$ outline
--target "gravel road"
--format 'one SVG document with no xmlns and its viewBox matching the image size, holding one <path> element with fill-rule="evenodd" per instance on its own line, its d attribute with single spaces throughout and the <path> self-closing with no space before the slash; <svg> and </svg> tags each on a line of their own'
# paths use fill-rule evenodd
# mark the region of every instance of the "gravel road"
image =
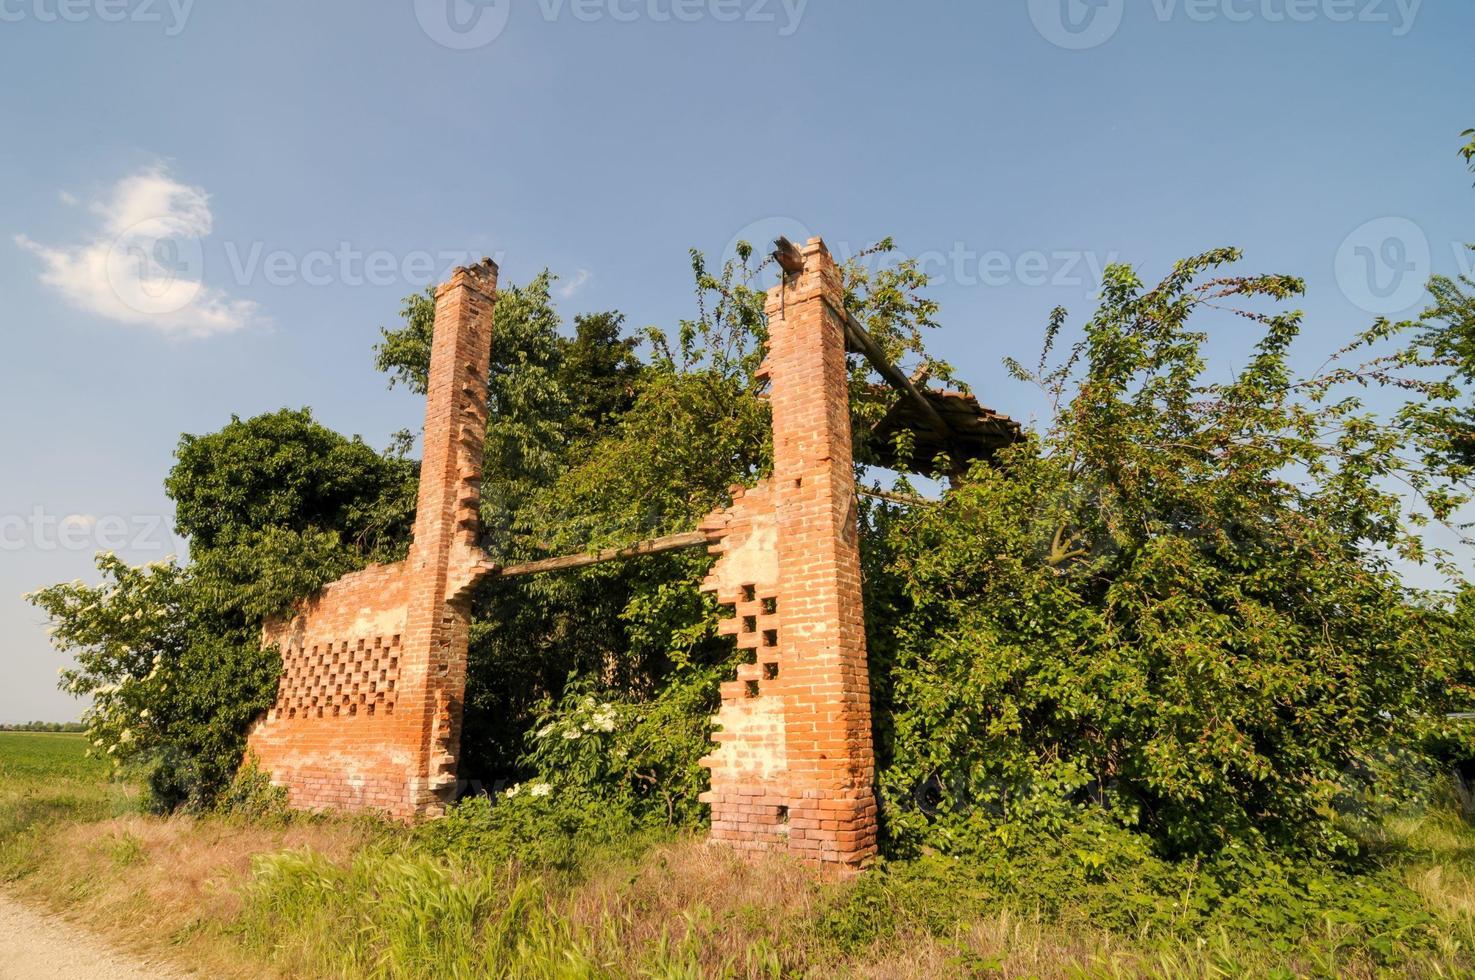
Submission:
<svg viewBox="0 0 1475 980">
<path fill-rule="evenodd" d="M 0 894 L 0 977 L 4 980 L 186 980 L 188 975 L 173 969 L 117 952 L 79 927 L 57 917 L 41 913 Z"/>
</svg>

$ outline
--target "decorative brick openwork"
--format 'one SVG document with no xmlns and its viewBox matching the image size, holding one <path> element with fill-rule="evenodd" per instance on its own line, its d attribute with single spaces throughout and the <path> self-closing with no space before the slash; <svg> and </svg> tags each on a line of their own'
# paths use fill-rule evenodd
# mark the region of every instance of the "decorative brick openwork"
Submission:
<svg viewBox="0 0 1475 980">
<path fill-rule="evenodd" d="M 272 719 L 307 717 L 355 716 L 361 711 L 369 717 L 379 713 L 392 716 L 395 707 L 399 670 L 400 636 L 375 637 L 370 647 L 367 640 L 358 640 L 356 646 L 345 640 L 283 651 L 284 670 L 277 704 L 272 710 Z"/>
<path fill-rule="evenodd" d="M 736 679 L 723 685 L 714 752 L 703 762 L 711 771 L 712 838 L 744 850 L 786 850 L 809 860 L 849 869 L 861 866 L 875 854 L 877 826 L 868 674 L 860 568 L 843 298 L 839 271 L 823 242 L 815 238 L 803 248 L 803 270 L 789 275 L 768 297 L 769 348 L 762 370 L 770 383 L 775 459 L 774 475 L 751 491 L 734 490 L 734 507 L 710 518 L 702 527 L 719 540 L 712 550 L 720 556 L 705 586 L 734 611 L 721 627 L 747 652 Z"/>
<path fill-rule="evenodd" d="M 293 805 L 306 808 L 373 809 L 401 816 L 439 813 L 454 797 L 468 641 L 468 590 L 491 569 L 478 545 L 479 495 L 486 425 L 486 397 L 498 268 L 489 260 L 458 271 L 437 291 L 424 446 L 414 539 L 407 561 L 389 566 L 374 566 L 336 581 L 302 604 L 290 621 L 268 623 L 264 640 L 282 650 L 283 671 L 276 703 L 249 733 L 248 751 L 277 783 L 286 787 Z"/>
</svg>

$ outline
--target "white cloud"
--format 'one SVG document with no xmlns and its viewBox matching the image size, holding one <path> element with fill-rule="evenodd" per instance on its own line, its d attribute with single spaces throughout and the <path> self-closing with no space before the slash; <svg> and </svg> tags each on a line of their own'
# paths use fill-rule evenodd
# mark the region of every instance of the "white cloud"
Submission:
<svg viewBox="0 0 1475 980">
<path fill-rule="evenodd" d="M 580 268 L 571 281 L 559 289 L 559 293 L 562 298 L 567 299 L 571 298 L 585 286 L 593 278 L 590 270 Z"/>
<path fill-rule="evenodd" d="M 213 219 L 205 189 L 175 181 L 163 167 L 151 167 L 120 180 L 105 199 L 92 202 L 88 209 L 98 216 L 100 227 L 89 240 L 73 246 L 48 246 L 18 234 L 15 242 L 42 259 L 41 282 L 54 289 L 76 307 L 117 322 L 147 327 L 170 335 L 200 337 L 238 330 L 257 318 L 258 306 L 202 283 L 203 252 L 201 240 L 212 231 Z"/>
</svg>

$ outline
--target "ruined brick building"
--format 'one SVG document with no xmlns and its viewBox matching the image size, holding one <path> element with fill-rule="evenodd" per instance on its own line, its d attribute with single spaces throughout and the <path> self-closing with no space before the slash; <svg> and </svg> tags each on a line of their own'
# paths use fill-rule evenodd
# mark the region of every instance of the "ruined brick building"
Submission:
<svg viewBox="0 0 1475 980">
<path fill-rule="evenodd" d="M 547 571 L 676 548 L 706 546 L 718 557 L 704 587 L 733 610 L 721 627 L 750 655 L 723 689 L 713 752 L 702 762 L 711 771 L 712 838 L 743 850 L 787 850 L 817 863 L 856 868 L 875 852 L 877 814 L 846 353 L 865 355 L 888 382 L 894 405 L 875 433 L 884 445 L 902 428 L 914 432 L 912 459 L 886 461 L 899 468 L 921 468 L 940 453 L 960 462 L 985 456 L 1017 436 L 1018 427 L 961 394 L 921 390 L 886 361 L 845 307 L 839 271 L 820 239 L 801 247 L 782 241 L 775 255 L 785 277 L 768 296 L 769 345 L 761 371 L 770 386 L 775 472 L 754 488 L 734 488 L 732 506 L 705 519 L 697 530 L 603 555 L 575 556 L 509 570 L 497 567 L 480 548 L 478 511 L 497 270 L 490 261 L 456 271 L 437 293 L 418 505 L 412 548 L 404 563 L 370 567 L 331 584 L 301 604 L 292 620 L 269 625 L 265 639 L 282 650 L 283 672 L 276 702 L 250 733 L 249 751 L 299 808 L 376 809 L 403 817 L 438 814 L 454 799 L 467 657 L 470 590 L 483 576 Z"/>
</svg>

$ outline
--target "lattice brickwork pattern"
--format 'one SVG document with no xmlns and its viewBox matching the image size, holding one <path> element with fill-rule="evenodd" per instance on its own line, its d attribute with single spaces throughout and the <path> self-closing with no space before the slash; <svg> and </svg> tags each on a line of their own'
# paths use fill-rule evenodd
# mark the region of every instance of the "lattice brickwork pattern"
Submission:
<svg viewBox="0 0 1475 980">
<path fill-rule="evenodd" d="M 298 808 L 378 809 L 402 817 L 437 813 L 454 796 L 467 646 L 465 594 L 481 573 L 477 513 L 486 420 L 487 381 L 497 270 L 489 261 L 459 271 L 438 292 L 414 542 L 405 563 L 369 568 L 334 582 L 300 605 L 289 621 L 268 624 L 263 640 L 283 651 L 283 673 L 275 706 L 251 730 L 248 750 Z"/>
<path fill-rule="evenodd" d="M 369 718 L 377 714 L 393 715 L 399 674 L 400 635 L 353 641 L 346 640 L 284 651 L 284 672 L 273 717 L 279 721 L 283 718 L 356 716 L 361 712 Z"/>
</svg>

